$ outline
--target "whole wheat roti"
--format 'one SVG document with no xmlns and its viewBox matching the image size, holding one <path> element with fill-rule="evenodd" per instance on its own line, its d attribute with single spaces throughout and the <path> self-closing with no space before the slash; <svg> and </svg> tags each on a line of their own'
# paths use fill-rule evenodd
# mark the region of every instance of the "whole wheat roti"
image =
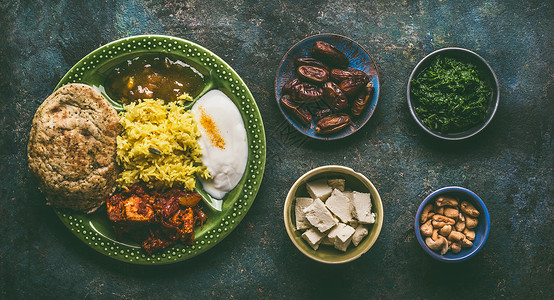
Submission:
<svg viewBox="0 0 554 300">
<path fill-rule="evenodd" d="M 114 108 L 100 92 L 87 85 L 73 83 L 61 87 L 46 99 L 39 107 L 34 117 L 28 147 L 28 159 L 30 171 L 35 175 L 39 182 L 39 187 L 45 195 L 48 204 L 60 208 L 66 208 L 89 213 L 97 209 L 112 194 L 116 187 L 117 170 L 116 159 L 116 140 L 120 130 L 118 115 Z"/>
</svg>

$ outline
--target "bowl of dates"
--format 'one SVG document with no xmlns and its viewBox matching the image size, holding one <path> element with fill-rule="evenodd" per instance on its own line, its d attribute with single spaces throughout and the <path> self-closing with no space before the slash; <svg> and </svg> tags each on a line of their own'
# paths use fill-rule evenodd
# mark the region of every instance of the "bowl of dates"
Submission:
<svg viewBox="0 0 554 300">
<path fill-rule="evenodd" d="M 277 70 L 275 82 L 275 92 L 277 104 L 285 119 L 299 132 L 309 137 L 322 140 L 336 140 L 350 135 L 365 125 L 371 117 L 377 105 L 380 91 L 380 81 L 377 68 L 372 58 L 361 45 L 349 38 L 334 34 L 318 34 L 306 38 L 295 44 L 284 56 Z"/>
</svg>

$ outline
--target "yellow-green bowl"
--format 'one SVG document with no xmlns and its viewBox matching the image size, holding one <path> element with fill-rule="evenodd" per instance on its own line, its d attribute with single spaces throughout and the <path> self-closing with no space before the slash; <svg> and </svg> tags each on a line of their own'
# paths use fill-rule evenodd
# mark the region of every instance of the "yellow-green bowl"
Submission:
<svg viewBox="0 0 554 300">
<path fill-rule="evenodd" d="M 293 244 L 306 256 L 316 261 L 329 264 L 337 264 L 350 262 L 356 259 L 369 250 L 377 240 L 383 224 L 383 208 L 380 196 L 377 190 L 368 178 L 350 168 L 336 165 L 329 165 L 316 168 L 302 175 L 292 186 L 286 198 L 284 206 L 284 222 L 286 230 Z M 325 177 L 340 177 L 345 179 L 347 188 L 354 191 L 370 193 L 372 201 L 372 211 L 376 216 L 376 222 L 368 227 L 369 233 L 361 242 L 358 246 L 350 245 L 345 253 L 330 246 L 321 245 L 318 250 L 314 250 L 301 236 L 302 232 L 297 230 L 295 226 L 295 213 L 294 209 L 296 197 L 309 197 L 306 187 L 307 182 L 319 179 Z"/>
</svg>

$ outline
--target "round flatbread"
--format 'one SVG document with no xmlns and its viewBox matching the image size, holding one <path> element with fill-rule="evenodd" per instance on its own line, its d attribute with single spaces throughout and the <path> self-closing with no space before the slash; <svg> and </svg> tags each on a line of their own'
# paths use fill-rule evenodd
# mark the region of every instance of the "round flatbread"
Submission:
<svg viewBox="0 0 554 300">
<path fill-rule="evenodd" d="M 39 187 L 45 195 L 48 204 L 58 208 L 66 208 L 89 213 L 97 209 L 115 191 L 117 174 L 116 155 L 117 137 L 120 131 L 120 126 L 117 112 L 102 94 L 90 86 L 82 84 L 69 84 L 60 88 L 47 98 L 38 109 L 33 120 L 28 147 L 28 158 L 30 171 L 35 175 L 39 182 Z"/>
</svg>

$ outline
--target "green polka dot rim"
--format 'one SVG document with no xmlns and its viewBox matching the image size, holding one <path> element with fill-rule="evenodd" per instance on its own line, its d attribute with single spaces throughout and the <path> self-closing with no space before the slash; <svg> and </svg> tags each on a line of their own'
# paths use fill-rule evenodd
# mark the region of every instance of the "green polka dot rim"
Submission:
<svg viewBox="0 0 554 300">
<path fill-rule="evenodd" d="M 57 215 L 66 227 L 80 240 L 93 249 L 109 257 L 122 261 L 135 264 L 170 264 L 191 258 L 208 250 L 224 239 L 242 220 L 253 203 L 262 181 L 266 158 L 266 140 L 262 119 L 254 98 L 246 85 L 236 72 L 224 61 L 209 50 L 195 43 L 175 37 L 156 35 L 145 35 L 125 38 L 107 44 L 93 51 L 73 66 L 61 80 L 55 89 L 69 83 L 84 83 L 93 86 L 104 94 L 117 110 L 121 110 L 121 105 L 107 96 L 103 87 L 108 71 L 118 64 L 130 58 L 142 54 L 160 53 L 176 56 L 190 64 L 204 74 L 208 74 L 205 90 L 218 89 L 230 97 L 239 109 L 246 129 L 249 149 L 247 167 L 239 184 L 224 197 L 222 211 L 213 210 L 209 205 L 204 204 L 203 209 L 208 218 L 202 227 L 197 227 L 195 231 L 195 240 L 193 245 L 177 244 L 152 255 L 146 254 L 136 242 L 117 239 L 106 213 L 105 206 L 90 215 L 62 210 L 56 210 Z"/>
</svg>

